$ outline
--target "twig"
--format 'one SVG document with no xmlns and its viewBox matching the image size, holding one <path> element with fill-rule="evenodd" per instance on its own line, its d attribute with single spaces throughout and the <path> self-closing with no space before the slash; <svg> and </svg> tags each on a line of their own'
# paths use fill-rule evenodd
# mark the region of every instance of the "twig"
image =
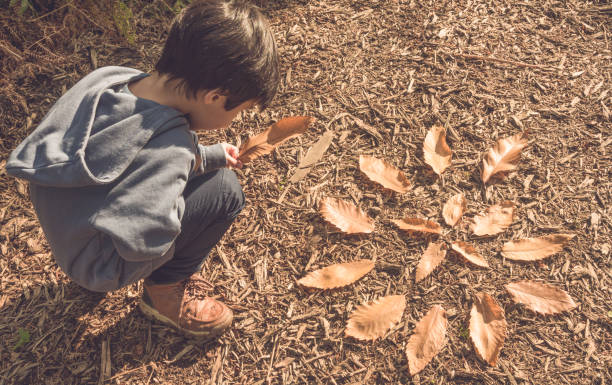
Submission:
<svg viewBox="0 0 612 385">
<path fill-rule="evenodd" d="M 67 2 L 67 3 L 57 8 L 38 17 L 29 20 L 30 22 L 34 22 L 39 20 L 60 10 L 68 6 L 72 6 L 73 5 L 69 2 Z"/>
<path fill-rule="evenodd" d="M 94 21 L 84 12 L 73 5 L 71 3 L 72 8 L 81 14 L 88 20 L 93 24 L 95 25 L 103 31 L 106 31 L 107 29 L 101 26 Z"/>
<path fill-rule="evenodd" d="M 321 354 L 311 358 L 304 361 L 303 364 L 307 364 L 320 359 L 323 358 L 327 357 L 333 354 L 333 352 L 329 352 L 327 353 Z"/>
<path fill-rule="evenodd" d="M 277 335 L 273 338 L 275 339 L 269 365 L 266 377 L 266 382 L 270 383 L 269 382 L 274 360 L 274 357 L 277 351 L 278 345 L 279 340 Z"/>
<path fill-rule="evenodd" d="M 12 51 L 12 50 L 3 43 L 0 43 L 0 48 L 12 55 L 19 61 L 23 61 L 23 57 L 17 53 Z"/>
<path fill-rule="evenodd" d="M 121 372 L 114 375 L 105 381 L 111 381 L 123 376 L 133 373 L 137 371 L 142 370 L 144 369 L 146 374 L 146 369 L 148 368 L 149 364 L 146 364 L 141 366 L 127 370 Z"/>
<path fill-rule="evenodd" d="M 60 57 L 49 50 L 41 44 L 39 43 L 43 41 L 43 40 L 48 39 L 57 34 L 64 31 L 67 27 L 62 27 L 61 29 L 57 30 L 49 35 L 43 37 L 37 41 L 26 48 L 28 52 L 32 47 L 36 45 L 40 45 L 40 47 L 44 49 L 49 53 L 57 57 Z"/>
<path fill-rule="evenodd" d="M 514 65 L 520 67 L 524 67 L 542 69 L 547 70 L 551 70 L 555 69 L 549 66 L 531 64 L 517 61 L 501 59 L 489 56 L 484 56 L 469 54 L 456 53 L 452 54 L 447 52 L 442 51 L 443 54 L 450 56 L 457 56 L 466 59 L 479 60 L 483 61 L 496 62 L 506 64 Z"/>
</svg>

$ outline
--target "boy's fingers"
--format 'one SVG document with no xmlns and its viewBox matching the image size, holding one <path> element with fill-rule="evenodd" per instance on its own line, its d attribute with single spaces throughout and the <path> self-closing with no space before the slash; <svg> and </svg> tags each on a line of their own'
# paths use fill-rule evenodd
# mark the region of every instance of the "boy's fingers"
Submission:
<svg viewBox="0 0 612 385">
<path fill-rule="evenodd" d="M 242 164 L 243 165 L 241 161 L 237 159 L 239 155 L 239 150 L 237 147 L 227 143 L 224 143 L 225 150 L 226 154 L 227 166 L 230 167 L 238 168 L 242 168 Z"/>
<path fill-rule="evenodd" d="M 227 156 L 226 159 L 229 166 L 236 166 L 237 162 L 238 162 L 237 159 L 234 158 L 230 156 Z"/>
<path fill-rule="evenodd" d="M 232 146 L 228 148 L 229 152 L 229 153 L 233 158 L 237 158 L 239 155 L 239 151 L 237 147 L 233 146 Z"/>
<path fill-rule="evenodd" d="M 227 162 L 229 167 L 232 167 L 240 169 L 243 165 L 241 161 L 230 156 L 227 156 Z"/>
</svg>

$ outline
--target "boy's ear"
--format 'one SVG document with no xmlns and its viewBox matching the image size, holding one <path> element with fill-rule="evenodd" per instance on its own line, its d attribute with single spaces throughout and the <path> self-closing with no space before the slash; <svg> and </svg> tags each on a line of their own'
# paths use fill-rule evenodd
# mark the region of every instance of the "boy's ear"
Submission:
<svg viewBox="0 0 612 385">
<path fill-rule="evenodd" d="M 213 89 L 215 90 L 205 91 L 204 96 L 204 103 L 207 104 L 214 104 L 221 103 L 225 105 L 226 96 L 222 93 L 220 89 Z"/>
</svg>

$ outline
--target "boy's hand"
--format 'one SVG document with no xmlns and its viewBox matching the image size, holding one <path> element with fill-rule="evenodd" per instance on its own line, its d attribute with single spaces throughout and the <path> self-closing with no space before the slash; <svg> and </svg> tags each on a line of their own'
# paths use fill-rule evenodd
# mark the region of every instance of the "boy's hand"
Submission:
<svg viewBox="0 0 612 385">
<path fill-rule="evenodd" d="M 239 155 L 239 150 L 236 146 L 226 143 L 221 143 L 225 151 L 226 159 L 226 166 L 241 169 L 243 165 L 241 161 L 237 159 Z"/>
</svg>

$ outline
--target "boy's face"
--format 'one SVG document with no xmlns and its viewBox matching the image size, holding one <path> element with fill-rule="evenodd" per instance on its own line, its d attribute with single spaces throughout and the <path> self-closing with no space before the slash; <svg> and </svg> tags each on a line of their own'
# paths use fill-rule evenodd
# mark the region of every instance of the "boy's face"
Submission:
<svg viewBox="0 0 612 385">
<path fill-rule="evenodd" d="M 242 111 L 254 107 L 254 101 L 249 100 L 230 110 L 225 109 L 225 105 L 227 97 L 216 90 L 199 93 L 197 99 L 193 100 L 188 113 L 190 124 L 190 128 L 195 131 L 215 130 L 228 127 L 232 120 Z"/>
</svg>

